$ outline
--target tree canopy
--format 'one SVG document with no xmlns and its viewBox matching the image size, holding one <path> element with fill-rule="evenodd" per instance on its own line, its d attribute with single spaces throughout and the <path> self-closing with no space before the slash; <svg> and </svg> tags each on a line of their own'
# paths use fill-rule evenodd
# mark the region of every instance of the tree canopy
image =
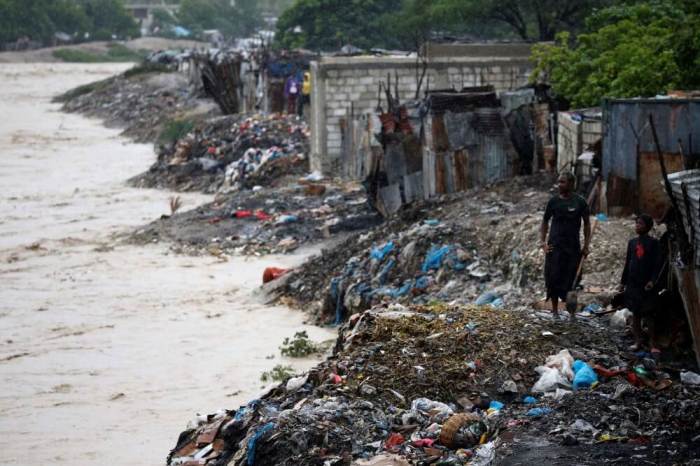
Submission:
<svg viewBox="0 0 700 466">
<path fill-rule="evenodd" d="M 297 0 L 292 7 L 283 12 L 277 23 L 277 41 L 282 47 L 293 48 L 300 47 L 313 49 L 330 50 L 337 49 L 348 44 L 367 49 L 375 47 L 392 47 L 400 43 L 387 32 L 387 14 L 398 13 L 401 7 L 401 2 L 385 0 Z"/>
<path fill-rule="evenodd" d="M 666 1 L 614 6 L 592 14 L 586 21 L 586 31 L 573 39 L 569 33 L 559 33 L 555 45 L 540 45 L 535 48 L 533 59 L 536 63 L 534 78 L 548 81 L 558 95 L 566 99 L 575 107 L 596 106 L 605 97 L 624 97 L 652 96 L 674 89 L 691 89 L 700 87 L 700 17 L 692 3 Z"/>
<path fill-rule="evenodd" d="M 335 49 L 348 43 L 364 48 L 381 47 L 412 47 L 417 36 L 452 35 L 494 39 L 499 38 L 552 41 L 558 31 L 576 31 L 583 27 L 586 16 L 599 7 L 611 5 L 616 0 L 406 0 L 390 2 L 383 0 L 297 0 L 292 7 L 285 11 L 278 22 L 278 43 L 284 47 L 303 47 L 315 49 Z"/>
<path fill-rule="evenodd" d="M 180 6 L 177 18 L 181 25 L 193 31 L 198 32 L 209 29 L 218 29 L 223 35 L 244 37 L 248 35 L 261 25 L 257 7 L 255 0 L 237 0 L 234 7 L 230 0 L 182 0 Z"/>
<path fill-rule="evenodd" d="M 122 37 L 138 35 L 138 28 L 135 22 L 127 12 L 120 0 L 0 0 L 0 43 L 11 42 L 25 36 L 48 44 L 56 32 L 61 32 L 81 38 L 87 33 L 91 38 L 107 39 L 114 35 Z"/>
</svg>

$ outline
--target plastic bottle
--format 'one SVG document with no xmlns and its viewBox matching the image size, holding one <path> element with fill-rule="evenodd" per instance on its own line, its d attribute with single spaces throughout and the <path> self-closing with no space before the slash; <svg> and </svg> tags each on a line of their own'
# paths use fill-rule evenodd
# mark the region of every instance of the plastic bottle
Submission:
<svg viewBox="0 0 700 466">
<path fill-rule="evenodd" d="M 580 360 L 576 360 L 573 365 L 574 374 L 573 385 L 574 390 L 577 390 L 581 388 L 589 388 L 595 384 L 598 380 L 597 376 L 593 369 L 586 363 Z"/>
</svg>

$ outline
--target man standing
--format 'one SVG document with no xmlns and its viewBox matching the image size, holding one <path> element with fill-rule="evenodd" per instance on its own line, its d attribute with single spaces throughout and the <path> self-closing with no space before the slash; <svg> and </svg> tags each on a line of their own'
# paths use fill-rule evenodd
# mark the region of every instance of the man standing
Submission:
<svg viewBox="0 0 700 466">
<path fill-rule="evenodd" d="M 573 192 L 575 181 L 574 175 L 569 172 L 564 172 L 559 176 L 558 181 L 559 194 L 552 197 L 547 204 L 545 211 L 540 233 L 541 245 L 545 255 L 545 281 L 547 292 L 547 298 L 551 300 L 553 315 L 558 318 L 558 308 L 559 300 L 566 300 L 566 294 L 574 288 L 578 266 L 582 258 L 588 255 L 591 236 L 589 213 L 589 208 L 584 198 Z M 584 248 L 580 247 L 580 229 L 582 219 L 584 226 Z M 551 219 L 551 232 L 548 226 Z"/>
</svg>

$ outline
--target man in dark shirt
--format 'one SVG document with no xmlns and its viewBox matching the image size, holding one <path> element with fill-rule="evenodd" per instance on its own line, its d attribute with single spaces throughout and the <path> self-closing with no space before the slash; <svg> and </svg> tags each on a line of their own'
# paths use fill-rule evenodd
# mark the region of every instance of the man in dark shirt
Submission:
<svg viewBox="0 0 700 466">
<path fill-rule="evenodd" d="M 558 308 L 559 300 L 565 300 L 567 293 L 573 289 L 578 267 L 582 257 L 588 255 L 589 251 L 591 232 L 589 215 L 589 208 L 585 199 L 573 192 L 574 188 L 575 178 L 571 172 L 564 172 L 559 177 L 558 182 L 559 194 L 552 197 L 547 204 L 541 226 L 540 236 L 542 247 L 545 253 L 545 281 L 547 292 L 547 298 L 551 300 L 553 315 L 558 318 Z M 580 229 L 582 221 L 584 225 L 584 248 L 580 247 Z M 548 226 L 551 219 L 551 232 Z"/>
<path fill-rule="evenodd" d="M 625 306 L 633 313 L 633 331 L 635 343 L 630 349 L 634 351 L 638 350 L 642 344 L 642 318 L 649 307 L 654 301 L 651 293 L 658 279 L 661 267 L 662 258 L 660 244 L 658 240 L 648 235 L 653 226 L 653 220 L 648 214 L 641 214 L 636 218 L 635 231 L 638 236 L 630 240 L 628 244 L 625 263 L 621 280 L 621 287 L 624 291 Z"/>
</svg>

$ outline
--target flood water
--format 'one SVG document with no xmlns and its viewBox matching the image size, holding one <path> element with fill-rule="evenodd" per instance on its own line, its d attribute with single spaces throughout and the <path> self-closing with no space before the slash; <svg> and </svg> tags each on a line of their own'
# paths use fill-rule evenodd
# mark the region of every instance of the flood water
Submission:
<svg viewBox="0 0 700 466">
<path fill-rule="evenodd" d="M 283 339 L 304 328 L 316 342 L 334 337 L 332 331 L 303 325 L 304 314 L 281 307 L 264 306 L 256 292 L 265 266 L 294 266 L 311 252 L 251 259 L 234 258 L 224 263 L 213 257 L 187 257 L 170 254 L 166 245 L 132 246 L 119 242 L 119 236 L 168 212 L 169 192 L 128 188 L 123 181 L 147 169 L 155 157 L 151 146 L 133 144 L 118 136 L 119 131 L 104 128 L 99 121 L 60 112 L 51 97 L 69 89 L 122 71 L 131 65 L 13 64 L 0 66 L 0 262 L 0 464 L 102 465 L 106 464 L 161 465 L 187 422 L 196 412 L 209 413 L 221 408 L 237 408 L 261 389 L 260 374 L 278 364 L 289 364 L 300 370 L 310 367 L 315 361 L 281 359 L 278 348 Z M 186 210 L 210 199 L 199 194 L 180 194 Z"/>
</svg>

